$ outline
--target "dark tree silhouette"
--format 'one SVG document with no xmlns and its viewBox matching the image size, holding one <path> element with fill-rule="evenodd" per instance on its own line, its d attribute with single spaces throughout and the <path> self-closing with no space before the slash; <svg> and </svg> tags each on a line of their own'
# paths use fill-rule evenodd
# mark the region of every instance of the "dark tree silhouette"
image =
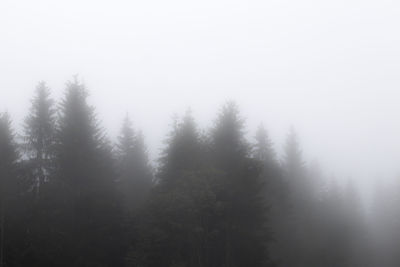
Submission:
<svg viewBox="0 0 400 267">
<path fill-rule="evenodd" d="M 115 174 L 113 167 L 111 149 L 95 118 L 93 109 L 86 104 L 87 92 L 83 85 L 75 78 L 72 82 L 68 82 L 65 97 L 62 103 L 57 136 L 57 149 L 58 179 L 60 180 L 64 206 L 62 211 L 64 219 L 61 231 L 63 236 L 63 257 L 59 259 L 59 264 L 65 266 L 118 266 L 122 264 L 121 256 L 124 252 L 121 224 L 121 208 L 119 199 L 116 193 Z"/>
<path fill-rule="evenodd" d="M 177 180 L 180 176 L 180 172 L 185 171 L 192 171 L 199 170 L 202 166 L 202 150 L 201 139 L 199 134 L 193 117 L 189 109 L 181 121 L 174 120 L 172 127 L 172 130 L 166 140 L 166 146 L 161 155 L 159 171 L 157 177 L 161 183 L 165 182 L 172 185 L 175 183 L 169 180 Z"/>
<path fill-rule="evenodd" d="M 216 197 L 219 204 L 222 208 L 220 217 L 218 246 L 214 256 L 218 258 L 218 264 L 221 266 L 262 266 L 268 264 L 268 258 L 266 246 L 269 237 L 265 222 L 267 211 L 263 194 L 264 181 L 261 176 L 262 166 L 258 161 L 251 158 L 250 146 L 245 139 L 244 134 L 244 122 L 240 116 L 237 105 L 232 102 L 228 102 L 222 109 L 217 119 L 216 124 L 211 134 L 211 142 L 212 146 L 211 151 L 216 169 L 222 171 L 225 175 L 222 190 L 217 193 Z"/>
<path fill-rule="evenodd" d="M 35 95 L 32 101 L 32 105 L 28 116 L 25 121 L 25 134 L 24 136 L 26 152 L 29 158 L 31 169 L 33 176 L 33 185 L 38 196 L 42 184 L 49 179 L 51 173 L 51 169 L 54 165 L 52 161 L 54 157 L 55 129 L 55 110 L 53 105 L 53 101 L 50 97 L 50 91 L 45 82 L 42 81 L 37 85 Z"/>
<path fill-rule="evenodd" d="M 129 257 L 130 266 L 172 266 L 181 264 L 189 266 L 196 266 L 207 262 L 204 247 L 200 247 L 198 238 L 203 227 L 202 215 L 204 211 L 202 206 L 207 199 L 200 198 L 211 189 L 203 188 L 207 185 L 206 176 L 198 174 L 203 164 L 201 142 L 194 120 L 188 111 L 181 121 L 174 121 L 173 128 L 167 139 L 165 148 L 160 159 L 160 167 L 157 175 L 158 181 L 152 192 L 143 220 L 136 232 L 139 240 L 131 250 Z"/>
</svg>

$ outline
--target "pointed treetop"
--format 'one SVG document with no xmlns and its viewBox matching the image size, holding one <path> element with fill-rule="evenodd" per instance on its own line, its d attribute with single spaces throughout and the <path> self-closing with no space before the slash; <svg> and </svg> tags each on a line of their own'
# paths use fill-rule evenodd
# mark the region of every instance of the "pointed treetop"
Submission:
<svg viewBox="0 0 400 267">
<path fill-rule="evenodd" d="M 16 163 L 16 162 L 18 158 L 18 153 L 16 149 L 16 146 L 14 142 L 14 134 L 11 127 L 11 120 L 9 114 L 6 112 L 2 113 L 0 113 L 0 167 L 4 166 L 5 165 L 12 164 Z"/>
<path fill-rule="evenodd" d="M 293 126 L 292 126 L 289 131 L 284 149 L 284 160 L 283 164 L 286 170 L 287 171 L 292 174 L 297 173 L 303 172 L 304 170 L 304 163 L 302 157 L 302 152 L 299 143 L 298 136 Z"/>
<path fill-rule="evenodd" d="M 260 124 L 257 130 L 255 138 L 256 139 L 256 143 L 254 149 L 254 156 L 259 160 L 262 162 L 274 162 L 275 160 L 276 154 L 273 148 L 273 144 L 269 136 L 267 131 L 263 125 L 264 124 Z"/>
<path fill-rule="evenodd" d="M 121 153 L 123 150 L 125 153 L 133 149 L 134 146 L 135 134 L 129 115 L 127 114 L 124 119 L 123 121 L 121 130 L 120 135 L 118 138 L 118 142 L 117 146 Z"/>
<path fill-rule="evenodd" d="M 26 144 L 26 148 L 32 153 L 39 157 L 44 156 L 49 153 L 49 150 L 54 141 L 53 139 L 55 131 L 55 120 L 56 122 L 55 113 L 54 102 L 50 95 L 50 90 L 44 81 L 40 81 L 36 87 L 35 94 L 31 101 L 31 106 L 29 115 L 25 118 L 24 131 Z M 43 153 L 43 155 L 37 155 L 39 154 Z"/>
</svg>

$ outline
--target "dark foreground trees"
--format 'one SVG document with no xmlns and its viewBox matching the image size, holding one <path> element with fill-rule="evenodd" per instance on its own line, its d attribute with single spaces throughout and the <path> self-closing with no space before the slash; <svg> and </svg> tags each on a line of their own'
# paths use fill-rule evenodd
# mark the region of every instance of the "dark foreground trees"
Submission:
<svg viewBox="0 0 400 267">
<path fill-rule="evenodd" d="M 281 162 L 266 129 L 258 128 L 254 144 L 247 139 L 243 120 L 235 103 L 229 102 L 222 107 L 212 128 L 205 132 L 198 128 L 191 112 L 174 121 L 156 170 L 152 167 L 147 155 L 144 137 L 126 117 L 115 146 L 108 140 L 87 100 L 88 94 L 83 84 L 76 78 L 66 84 L 65 93 L 61 103 L 55 105 L 44 82 L 38 84 L 24 127 L 23 138 L 19 140 L 13 133 L 8 115 L 0 114 L 0 266 L 106 266 L 181 267 L 246 267 L 273 266 L 292 267 L 377 266 L 384 261 L 372 260 L 371 246 L 364 245 L 370 241 L 361 203 L 351 183 L 345 187 L 324 182 L 323 175 L 308 166 L 302 156 L 299 140 L 293 128 L 289 132 Z M 387 220 L 376 220 L 376 225 L 390 225 L 393 232 L 396 215 Z M 376 214 L 382 214 L 382 204 L 375 204 Z M 388 250 L 376 250 L 376 255 L 389 254 Z M 397 258 L 393 256 L 389 262 L 395 267 Z M 378 239 L 389 244 L 386 231 L 386 236 Z"/>
<path fill-rule="evenodd" d="M 14 139 L 14 135 L 11 126 L 11 122 L 7 113 L 0 114 L 0 232 L 0 266 L 6 266 L 11 264 L 16 261 L 19 244 L 18 243 L 19 234 L 17 224 L 16 212 L 18 212 L 18 197 L 19 193 L 18 188 L 18 165 L 17 167 L 18 155 L 17 148 Z"/>
</svg>

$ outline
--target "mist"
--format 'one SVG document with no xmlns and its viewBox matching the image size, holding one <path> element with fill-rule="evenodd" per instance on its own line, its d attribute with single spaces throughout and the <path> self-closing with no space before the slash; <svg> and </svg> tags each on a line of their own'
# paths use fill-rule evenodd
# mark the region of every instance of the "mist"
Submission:
<svg viewBox="0 0 400 267">
<path fill-rule="evenodd" d="M 392 1 L 274 1 L 203 1 L 196 3 L 181 1 L 5 1 L 0 2 L 0 58 L 1 170 L 2 238 L 0 266 L 339 266 L 398 266 L 397 248 L 400 240 L 395 234 L 400 228 L 400 215 L 396 209 L 399 200 L 400 110 L 399 72 L 400 68 L 400 4 Z M 261 197 L 262 203 L 251 200 L 250 195 Z M 96 253 L 109 256 L 95 257 Z"/>
</svg>

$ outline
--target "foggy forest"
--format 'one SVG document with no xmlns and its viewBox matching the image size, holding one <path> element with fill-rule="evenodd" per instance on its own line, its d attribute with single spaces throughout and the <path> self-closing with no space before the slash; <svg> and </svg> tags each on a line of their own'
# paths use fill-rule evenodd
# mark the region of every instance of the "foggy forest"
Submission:
<svg viewBox="0 0 400 267">
<path fill-rule="evenodd" d="M 0 0 L 0 267 L 400 267 L 400 1 L 386 0 L 94 0 Z"/>
<path fill-rule="evenodd" d="M 12 114 L 2 113 L 0 117 L 0 187 L 1 221 L 0 266 L 150 266 L 192 267 L 277 266 L 289 267 L 400 266 L 400 228 L 400 185 L 389 189 L 375 186 L 370 203 L 366 205 L 354 182 L 341 183 L 325 177 L 318 167 L 305 161 L 297 132 L 293 127 L 288 129 L 283 154 L 277 155 L 266 127 L 261 124 L 251 140 L 245 137 L 245 121 L 234 101 L 223 102 L 209 129 L 200 129 L 190 110 L 172 119 L 162 150 L 155 161 L 149 160 L 144 134 L 134 127 L 129 115 L 122 119 L 118 140 L 110 140 L 93 107 L 87 102 L 88 90 L 76 76 L 66 83 L 63 98 L 54 100 L 45 82 L 39 82 L 31 99 L 31 105 L 20 132 L 13 130 Z"/>
</svg>

